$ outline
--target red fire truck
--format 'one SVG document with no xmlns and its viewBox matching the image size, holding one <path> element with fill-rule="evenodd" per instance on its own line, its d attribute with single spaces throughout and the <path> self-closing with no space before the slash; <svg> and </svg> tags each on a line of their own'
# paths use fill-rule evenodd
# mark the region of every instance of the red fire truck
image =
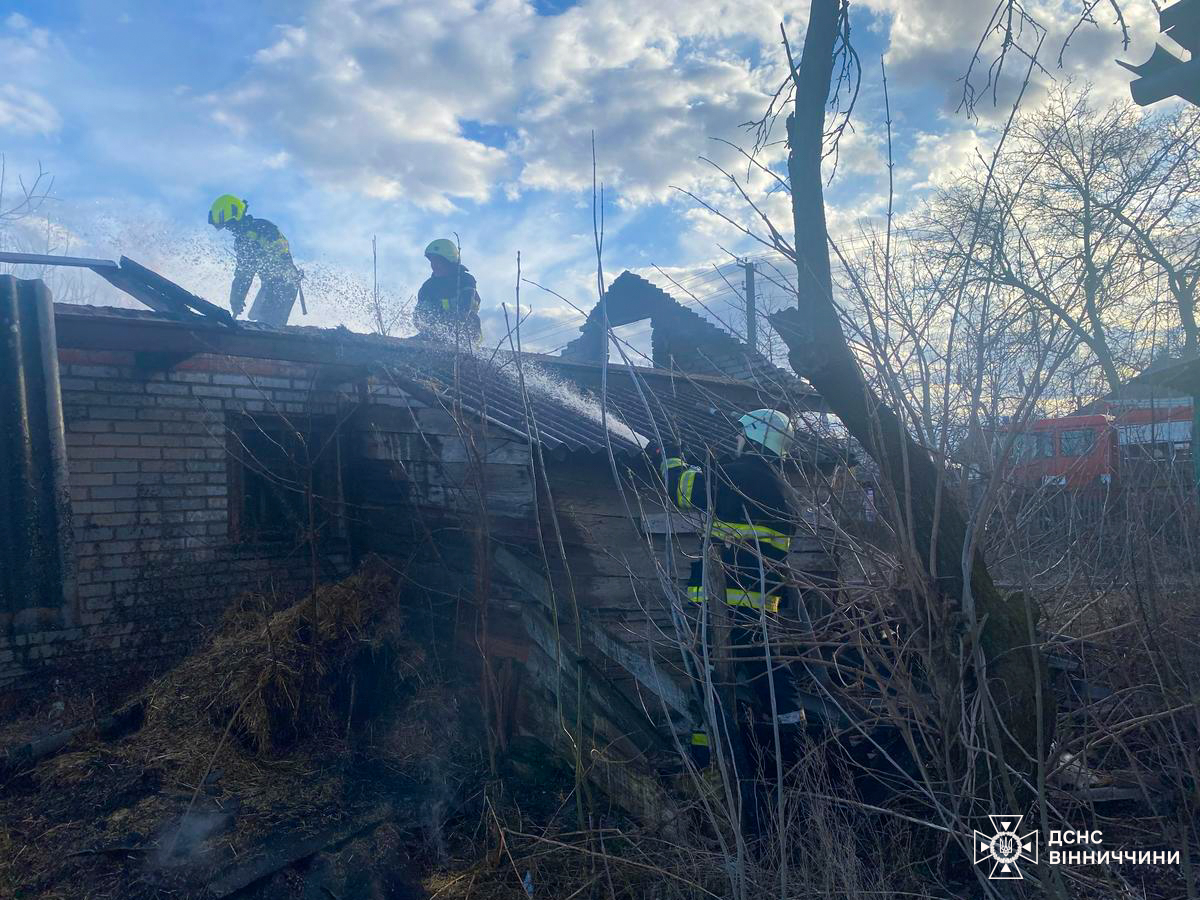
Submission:
<svg viewBox="0 0 1200 900">
<path fill-rule="evenodd" d="M 1014 482 L 1031 486 L 1060 486 L 1070 490 L 1109 485 L 1116 477 L 1119 458 L 1116 419 L 1108 415 L 1080 415 L 1031 421 L 1016 438 L 1010 455 L 1011 463 L 1010 476 Z"/>
</svg>

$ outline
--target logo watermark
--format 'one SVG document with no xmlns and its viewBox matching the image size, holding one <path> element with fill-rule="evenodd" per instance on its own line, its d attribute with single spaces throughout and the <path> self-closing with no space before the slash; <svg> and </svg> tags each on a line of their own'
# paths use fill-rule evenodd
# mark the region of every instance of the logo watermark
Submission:
<svg viewBox="0 0 1200 900">
<path fill-rule="evenodd" d="M 1046 863 L 1050 865 L 1104 865 L 1109 864 L 1160 865 L 1180 865 L 1181 852 L 1166 850 L 1102 850 L 1103 834 L 1098 828 L 1090 831 L 1050 830 Z M 1035 830 L 1022 835 L 1019 830 L 1023 816 L 1003 815 L 989 815 L 993 833 L 989 835 L 977 830 L 973 831 L 974 861 L 976 865 L 991 861 L 992 867 L 988 877 L 992 880 L 1018 880 L 1023 878 L 1019 863 L 1037 864 L 1039 832 Z M 1065 851 L 1055 848 L 1074 847 Z"/>
<path fill-rule="evenodd" d="M 994 833 L 989 836 L 977 830 L 974 831 L 975 857 L 974 861 L 977 865 L 990 859 L 994 863 L 988 877 L 992 880 L 1019 880 L 1024 877 L 1018 864 L 1023 861 L 1036 865 L 1038 857 L 1038 834 L 1035 830 L 1022 835 L 1017 832 L 1023 816 L 999 815 L 988 815 Z"/>
</svg>

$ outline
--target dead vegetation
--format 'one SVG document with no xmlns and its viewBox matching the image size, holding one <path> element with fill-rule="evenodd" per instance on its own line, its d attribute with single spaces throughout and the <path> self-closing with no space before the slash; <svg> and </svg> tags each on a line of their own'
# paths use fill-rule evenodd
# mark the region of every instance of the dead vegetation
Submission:
<svg viewBox="0 0 1200 900">
<path fill-rule="evenodd" d="M 146 720 L 131 734 L 115 742 L 82 736 L 67 750 L 10 779 L 0 800 L 1 841 L 10 851 L 0 856 L 0 883 L 6 896 L 77 897 L 80 884 L 88 884 L 90 897 L 204 896 L 229 894 L 332 845 L 339 845 L 368 830 L 386 844 L 382 824 L 420 831 L 437 805 L 451 802 L 456 777 L 478 770 L 478 753 L 462 726 L 464 711 L 453 686 L 431 674 L 420 649 L 406 634 L 406 603 L 387 567 L 374 560 L 349 578 L 275 611 L 267 597 L 243 597 L 210 642 L 140 694 Z"/>
</svg>

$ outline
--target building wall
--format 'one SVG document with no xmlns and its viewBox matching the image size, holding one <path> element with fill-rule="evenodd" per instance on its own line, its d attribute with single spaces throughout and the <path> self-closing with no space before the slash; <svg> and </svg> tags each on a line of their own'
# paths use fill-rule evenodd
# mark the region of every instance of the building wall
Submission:
<svg viewBox="0 0 1200 900">
<path fill-rule="evenodd" d="M 305 545 L 296 541 L 252 544 L 231 535 L 231 475 L 238 464 L 226 423 L 228 415 L 287 416 L 300 423 L 312 416 L 336 417 L 351 401 L 350 384 L 316 387 L 320 373 L 315 366 L 207 355 L 194 356 L 163 373 L 144 370 L 133 353 L 60 349 L 61 385 L 70 471 L 71 517 L 76 561 L 75 596 L 66 598 L 62 609 L 25 610 L 0 631 L 0 690 L 37 670 L 58 669 L 76 676 L 94 670 L 130 677 L 155 669 L 184 653 L 204 627 L 216 621 L 230 598 L 250 590 L 286 596 L 304 590 L 312 577 Z M 336 533 L 326 544 L 320 575 L 326 577 L 346 569 L 346 542 Z"/>
</svg>

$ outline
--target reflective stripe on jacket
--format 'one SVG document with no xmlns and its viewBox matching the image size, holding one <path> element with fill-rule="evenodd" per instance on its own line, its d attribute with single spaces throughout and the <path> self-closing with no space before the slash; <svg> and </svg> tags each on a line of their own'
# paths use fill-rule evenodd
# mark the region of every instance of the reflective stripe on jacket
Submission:
<svg viewBox="0 0 1200 900">
<path fill-rule="evenodd" d="M 668 458 L 662 466 L 669 496 L 679 509 L 707 511 L 711 499 L 713 509 L 709 537 L 720 545 L 726 585 L 726 602 L 730 605 L 777 612 L 787 579 L 784 565 L 795 530 L 795 523 L 779 476 L 767 460 L 757 454 L 745 454 L 721 464 L 710 485 L 702 468 L 688 465 L 679 457 Z M 688 597 L 697 603 L 704 600 L 703 561 L 694 562 L 688 584 Z"/>
</svg>

